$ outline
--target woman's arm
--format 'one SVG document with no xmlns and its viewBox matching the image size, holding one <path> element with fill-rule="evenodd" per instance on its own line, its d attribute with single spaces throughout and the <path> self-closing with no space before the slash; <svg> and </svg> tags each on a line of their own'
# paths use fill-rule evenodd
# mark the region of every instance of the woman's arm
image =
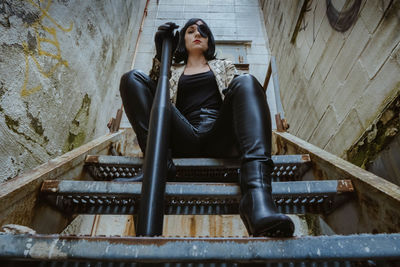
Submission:
<svg viewBox="0 0 400 267">
<path fill-rule="evenodd" d="M 165 38 L 171 37 L 172 39 L 172 54 L 173 54 L 177 46 L 179 39 L 179 34 L 178 30 L 174 35 L 174 29 L 180 27 L 173 22 L 168 22 L 159 26 L 154 38 L 156 50 L 156 54 L 154 58 L 153 59 L 153 63 L 152 68 L 149 73 L 150 78 L 157 84 L 159 76 L 160 71 L 162 48 L 163 42 Z M 169 78 L 170 76 L 170 70 L 169 72 Z"/>
<path fill-rule="evenodd" d="M 160 67 L 161 63 L 157 58 L 156 55 L 153 59 L 152 69 L 150 70 L 149 75 L 152 80 L 157 84 L 159 76 L 160 71 Z"/>
</svg>

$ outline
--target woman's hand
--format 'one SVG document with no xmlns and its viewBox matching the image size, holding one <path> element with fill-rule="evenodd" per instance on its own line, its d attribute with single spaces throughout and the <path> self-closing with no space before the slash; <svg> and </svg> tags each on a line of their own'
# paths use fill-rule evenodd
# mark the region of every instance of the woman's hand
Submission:
<svg viewBox="0 0 400 267">
<path fill-rule="evenodd" d="M 156 56 L 157 60 L 161 60 L 162 46 L 162 45 L 164 38 L 170 37 L 172 40 L 172 53 L 174 52 L 177 47 L 179 40 L 179 31 L 176 31 L 175 35 L 174 33 L 174 29 L 178 28 L 179 26 L 172 22 L 167 22 L 167 23 L 160 25 L 155 35 Z"/>
</svg>

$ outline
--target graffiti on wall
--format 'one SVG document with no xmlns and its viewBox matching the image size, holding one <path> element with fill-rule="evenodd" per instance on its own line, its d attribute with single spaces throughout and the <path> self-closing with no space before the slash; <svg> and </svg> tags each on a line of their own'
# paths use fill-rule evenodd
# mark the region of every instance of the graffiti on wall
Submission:
<svg viewBox="0 0 400 267">
<path fill-rule="evenodd" d="M 44 0 L 40 0 L 38 4 L 31 0 L 24 0 L 31 4 L 40 11 L 39 19 L 32 24 L 35 34 L 36 39 L 37 55 L 29 48 L 29 44 L 26 42 L 22 43 L 23 47 L 25 59 L 25 72 L 23 85 L 21 89 L 21 96 L 28 96 L 42 89 L 42 85 L 40 84 L 34 85 L 28 88 L 30 81 L 30 74 L 29 59 L 33 60 L 34 64 L 41 75 L 46 78 L 50 78 L 55 71 L 62 65 L 68 68 L 68 62 L 62 58 L 61 54 L 60 43 L 57 37 L 57 29 L 63 32 L 70 32 L 73 27 L 73 22 L 71 22 L 68 28 L 63 27 L 48 13 L 52 3 L 52 0 L 48 0 L 43 9 L 40 4 L 44 2 Z M 51 59 L 50 62 L 51 62 L 50 66 L 46 66 L 38 60 L 41 57 L 47 59 Z M 43 26 L 44 21 L 52 26 Z"/>
</svg>

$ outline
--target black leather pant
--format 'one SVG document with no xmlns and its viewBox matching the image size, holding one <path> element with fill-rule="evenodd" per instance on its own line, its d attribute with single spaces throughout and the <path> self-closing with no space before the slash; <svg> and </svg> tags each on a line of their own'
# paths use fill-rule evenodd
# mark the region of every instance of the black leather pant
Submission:
<svg viewBox="0 0 400 267">
<path fill-rule="evenodd" d="M 230 84 L 221 107 L 219 111 L 203 109 L 200 112 L 200 120 L 190 123 L 175 106 L 171 104 L 171 135 L 170 146 L 174 157 L 241 157 L 242 164 L 251 161 L 263 161 L 272 167 L 271 152 L 271 127 L 270 114 L 263 88 L 254 76 L 246 74 L 235 77 Z M 146 74 L 139 70 L 133 70 L 121 76 L 120 91 L 127 116 L 137 136 L 141 151 L 145 151 L 151 107 L 156 88 L 156 84 Z"/>
</svg>

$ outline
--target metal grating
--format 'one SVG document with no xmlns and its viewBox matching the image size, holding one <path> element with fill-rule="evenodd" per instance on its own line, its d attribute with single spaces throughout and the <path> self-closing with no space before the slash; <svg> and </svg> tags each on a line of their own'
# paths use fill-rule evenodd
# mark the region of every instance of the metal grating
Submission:
<svg viewBox="0 0 400 267">
<path fill-rule="evenodd" d="M 138 210 L 141 192 L 141 183 L 127 183 L 80 181 L 69 181 L 46 181 L 42 184 L 41 194 L 53 205 L 64 212 L 76 214 L 135 214 Z M 240 188 L 237 184 L 217 183 L 167 183 L 165 197 L 165 214 L 238 214 L 238 204 L 240 200 Z M 312 213 L 328 213 L 352 196 L 353 189 L 351 181 L 347 180 L 332 181 L 277 182 L 272 184 L 272 194 L 280 212 L 297 214 Z"/>
<path fill-rule="evenodd" d="M 172 181 L 209 182 L 213 181 L 224 182 L 236 182 L 238 177 L 240 161 L 236 159 L 220 159 L 198 158 L 187 158 L 183 159 L 173 159 L 177 169 L 177 173 L 176 178 Z M 143 159 L 139 158 L 120 156 L 87 156 L 85 165 L 89 173 L 95 180 L 108 181 L 117 178 L 121 178 L 132 177 L 138 174 L 141 170 Z M 272 175 L 273 181 L 290 181 L 299 180 L 306 171 L 310 168 L 311 164 L 309 155 L 277 155 L 272 157 L 275 165 Z"/>
</svg>

